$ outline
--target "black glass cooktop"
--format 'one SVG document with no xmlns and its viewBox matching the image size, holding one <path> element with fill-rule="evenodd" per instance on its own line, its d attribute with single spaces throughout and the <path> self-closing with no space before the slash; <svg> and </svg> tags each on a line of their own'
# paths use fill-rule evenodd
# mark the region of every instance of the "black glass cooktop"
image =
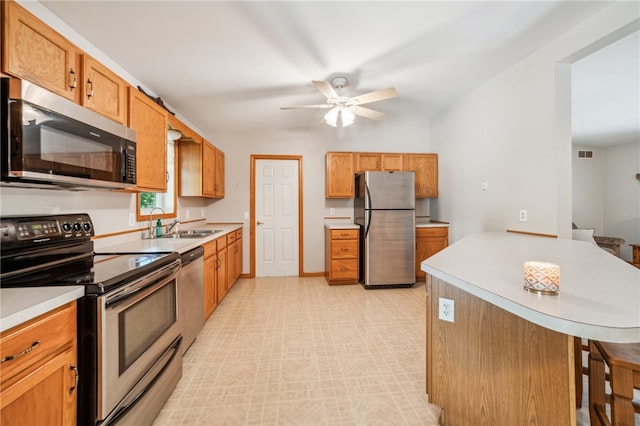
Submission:
<svg viewBox="0 0 640 426">
<path fill-rule="evenodd" d="M 180 257 L 175 253 L 145 253 L 143 254 L 99 255 L 93 255 L 86 258 L 71 262 L 42 268 L 21 274 L 3 278 L 0 282 L 0 287 L 52 286 L 81 285 L 86 286 L 86 294 L 102 294 L 129 281 L 149 273 L 155 269 L 170 263 Z"/>
</svg>

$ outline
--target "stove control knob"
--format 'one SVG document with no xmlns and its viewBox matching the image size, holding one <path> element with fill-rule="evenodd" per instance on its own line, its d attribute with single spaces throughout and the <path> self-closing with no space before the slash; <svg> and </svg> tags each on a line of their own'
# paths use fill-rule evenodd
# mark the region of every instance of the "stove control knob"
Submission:
<svg viewBox="0 0 640 426">
<path fill-rule="evenodd" d="M 72 227 L 69 223 L 65 222 L 62 226 L 63 231 L 67 233 L 71 231 Z"/>
<path fill-rule="evenodd" d="M 90 223 L 86 222 L 82 225 L 84 231 L 86 232 L 90 232 L 92 227 Z"/>
<path fill-rule="evenodd" d="M 77 223 L 72 224 L 74 225 L 73 226 L 74 231 L 79 232 L 80 232 L 82 228 L 80 224 L 80 223 L 75 222 Z"/>
</svg>

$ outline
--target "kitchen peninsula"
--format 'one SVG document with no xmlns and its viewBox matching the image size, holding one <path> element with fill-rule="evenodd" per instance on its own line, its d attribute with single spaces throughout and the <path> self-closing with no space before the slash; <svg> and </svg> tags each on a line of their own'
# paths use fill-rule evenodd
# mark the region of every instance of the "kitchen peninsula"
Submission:
<svg viewBox="0 0 640 426">
<path fill-rule="evenodd" d="M 431 402 L 443 407 L 443 424 L 453 425 L 472 424 L 545 424 L 572 425 L 576 423 L 575 405 L 574 336 L 612 342 L 627 343 L 640 341 L 640 271 L 622 260 L 587 242 L 509 233 L 482 233 L 468 236 L 422 262 L 422 268 L 429 276 L 427 288 L 427 392 Z M 560 266 L 559 295 L 543 295 L 525 291 L 523 266 L 526 261 L 552 262 Z M 439 319 L 444 308 L 448 320 Z"/>
</svg>

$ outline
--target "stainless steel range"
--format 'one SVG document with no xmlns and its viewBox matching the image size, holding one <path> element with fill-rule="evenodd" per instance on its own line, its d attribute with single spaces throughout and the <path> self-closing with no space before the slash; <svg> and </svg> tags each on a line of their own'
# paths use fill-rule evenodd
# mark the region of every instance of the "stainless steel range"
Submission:
<svg viewBox="0 0 640 426">
<path fill-rule="evenodd" d="M 78 365 L 80 377 L 78 388 L 78 425 L 151 424 L 182 375 L 181 336 L 177 312 L 177 277 L 181 261 L 176 253 L 165 253 L 112 255 L 94 255 L 92 238 L 94 234 L 92 221 L 87 214 L 45 216 L 7 216 L 0 218 L 0 236 L 2 245 L 0 287 L 81 285 L 85 286 L 85 296 L 78 300 Z"/>
</svg>

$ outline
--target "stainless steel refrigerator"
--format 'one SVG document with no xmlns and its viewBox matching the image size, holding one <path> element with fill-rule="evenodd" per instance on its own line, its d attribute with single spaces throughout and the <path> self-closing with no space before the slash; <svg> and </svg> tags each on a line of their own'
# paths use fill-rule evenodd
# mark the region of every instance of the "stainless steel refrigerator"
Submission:
<svg viewBox="0 0 640 426">
<path fill-rule="evenodd" d="M 355 176 L 356 197 L 354 203 L 354 222 L 360 226 L 360 282 L 365 288 L 398 287 L 411 287 L 415 282 L 415 172 L 365 172 Z"/>
</svg>

